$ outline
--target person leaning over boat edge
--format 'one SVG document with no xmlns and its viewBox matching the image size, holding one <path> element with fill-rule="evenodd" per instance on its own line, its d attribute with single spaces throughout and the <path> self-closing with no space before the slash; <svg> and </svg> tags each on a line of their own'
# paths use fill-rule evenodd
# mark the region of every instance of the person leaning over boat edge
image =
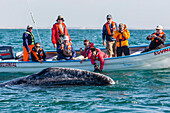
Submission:
<svg viewBox="0 0 170 113">
<path fill-rule="evenodd" d="M 130 34 L 128 30 L 127 31 L 127 26 L 125 24 L 121 23 L 120 22 L 118 30 L 115 31 L 114 37 L 117 41 L 116 45 L 117 47 L 117 56 L 122 56 L 122 53 L 124 53 L 124 55 L 130 55 L 129 48 L 128 39 L 130 38 Z"/>
<path fill-rule="evenodd" d="M 62 16 L 60 15 L 59 15 L 56 21 L 58 22 L 54 24 L 51 30 L 52 30 L 52 32 L 51 39 L 54 46 L 55 49 L 56 47 L 57 51 L 59 50 L 61 45 L 63 42 L 63 40 L 64 36 L 68 36 L 69 38 L 70 43 L 71 41 L 71 39 L 69 35 L 68 30 L 65 24 L 64 25 L 64 20 Z"/>
<path fill-rule="evenodd" d="M 91 58 L 92 52 L 91 53 L 91 48 L 94 47 L 94 44 L 92 43 L 87 39 L 84 40 L 84 44 L 85 48 L 83 52 L 81 47 L 80 49 L 81 55 L 85 56 L 84 57 L 80 62 L 81 63 L 86 60 Z"/>
<path fill-rule="evenodd" d="M 109 58 L 107 54 L 101 51 L 100 49 L 93 47 L 92 49 L 91 47 L 92 54 L 90 60 L 91 58 L 91 62 L 94 66 L 94 72 L 95 72 L 97 71 L 102 72 L 104 64 L 104 58 Z M 100 70 L 96 62 L 94 61 L 96 60 L 100 61 Z"/>
<path fill-rule="evenodd" d="M 43 49 L 40 48 L 40 43 L 36 43 L 34 48 L 32 49 L 31 53 L 31 57 L 32 61 L 39 62 L 41 63 L 46 60 L 46 55 Z"/>
<path fill-rule="evenodd" d="M 58 49 L 58 58 L 56 59 L 60 60 L 64 59 L 65 60 L 75 60 L 76 55 L 76 51 L 74 49 L 72 45 L 73 44 L 69 42 L 69 38 L 70 37 L 66 36 L 62 39 L 65 41 L 61 44 L 59 51 Z"/>
<path fill-rule="evenodd" d="M 145 49 L 142 53 L 157 49 L 163 48 L 164 46 L 164 44 L 166 40 L 166 35 L 163 31 L 163 27 L 160 25 L 159 24 L 156 28 L 156 32 L 150 35 L 145 39 L 150 40 L 151 40 L 150 44 L 148 49 Z"/>
<path fill-rule="evenodd" d="M 33 27 L 31 26 L 33 25 L 29 25 L 28 24 L 27 29 L 23 34 L 23 38 L 22 36 L 23 40 L 23 61 L 29 61 L 29 53 L 30 55 L 33 47 L 34 47 L 35 41 L 34 36 L 32 32 Z"/>
<path fill-rule="evenodd" d="M 116 23 L 113 21 L 111 20 L 113 19 L 111 15 L 109 15 L 111 14 L 107 15 L 106 20 L 107 18 L 107 22 L 103 25 L 102 40 L 103 38 L 103 45 L 106 46 L 105 40 L 106 38 L 107 45 L 106 50 L 107 48 L 107 53 L 109 56 L 110 57 L 116 57 L 117 56 L 116 53 L 116 39 L 113 38 L 114 33 L 117 29 L 117 23 Z"/>
</svg>

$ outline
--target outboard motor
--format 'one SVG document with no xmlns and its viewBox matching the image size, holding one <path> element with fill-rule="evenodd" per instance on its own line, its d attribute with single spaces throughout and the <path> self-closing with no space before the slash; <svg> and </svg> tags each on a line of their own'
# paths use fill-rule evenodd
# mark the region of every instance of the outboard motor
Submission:
<svg viewBox="0 0 170 113">
<path fill-rule="evenodd" d="M 0 46 L 0 59 L 4 60 L 9 59 L 14 59 L 13 52 L 13 47 L 9 46 Z"/>
</svg>

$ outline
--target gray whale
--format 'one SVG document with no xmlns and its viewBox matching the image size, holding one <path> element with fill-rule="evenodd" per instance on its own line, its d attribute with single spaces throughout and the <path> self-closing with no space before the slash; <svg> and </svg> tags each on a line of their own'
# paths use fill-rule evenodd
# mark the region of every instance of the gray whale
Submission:
<svg viewBox="0 0 170 113">
<path fill-rule="evenodd" d="M 53 68 L 48 68 L 44 69 L 40 72 L 35 74 L 23 77 L 17 78 L 7 82 L 3 83 L 0 84 L 1 88 L 2 86 L 15 85 L 20 85 L 20 84 L 36 86 L 45 86 L 70 85 L 106 85 L 115 84 L 115 82 L 109 77 L 99 73 L 96 73 L 88 71 L 76 69 L 67 68 L 51 67 Z"/>
</svg>

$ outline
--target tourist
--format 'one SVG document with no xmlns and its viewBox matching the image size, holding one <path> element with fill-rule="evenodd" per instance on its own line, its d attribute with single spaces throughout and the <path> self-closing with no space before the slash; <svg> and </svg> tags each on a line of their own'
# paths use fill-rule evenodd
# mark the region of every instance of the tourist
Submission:
<svg viewBox="0 0 170 113">
<path fill-rule="evenodd" d="M 58 22 L 54 24 L 52 30 L 52 42 L 54 46 L 55 49 L 56 47 L 58 53 L 58 49 L 59 50 L 61 45 L 63 42 L 63 40 L 64 36 L 68 36 L 69 40 L 70 44 L 71 43 L 71 39 L 68 32 L 66 25 L 63 23 L 64 21 L 63 17 L 60 15 L 59 15 L 56 21 Z"/>
<path fill-rule="evenodd" d="M 35 43 L 34 36 L 32 32 L 33 27 L 31 26 L 33 25 L 29 25 L 28 24 L 27 29 L 23 34 L 23 38 L 22 36 L 23 40 L 23 61 L 29 61 L 29 54 L 31 54 L 32 48 L 33 48 Z"/>
<path fill-rule="evenodd" d="M 96 72 L 97 71 L 102 72 L 104 64 L 104 58 L 108 58 L 108 55 L 100 50 L 101 49 L 95 48 L 91 48 L 92 54 L 90 60 L 91 58 L 91 62 L 94 66 L 94 71 Z M 95 63 L 96 60 L 100 61 L 100 70 L 99 68 L 96 62 Z"/>
<path fill-rule="evenodd" d="M 118 31 L 117 29 L 114 35 L 114 37 L 117 41 L 116 45 L 117 47 L 117 56 L 122 56 L 122 53 L 124 53 L 124 55 L 130 55 L 129 48 L 128 39 L 130 38 L 130 34 L 128 30 L 127 31 L 127 26 L 125 24 L 121 23 L 119 25 Z"/>
<path fill-rule="evenodd" d="M 67 36 L 66 35 L 63 39 L 64 42 L 62 43 L 59 50 L 58 51 L 58 60 L 75 60 L 76 55 L 76 51 L 74 49 L 72 45 L 73 44 L 69 42 L 69 37 Z"/>
<path fill-rule="evenodd" d="M 31 57 L 32 61 L 39 62 L 41 63 L 46 60 L 46 55 L 43 49 L 40 48 L 40 43 L 36 43 L 34 48 L 32 49 L 31 53 Z"/>
<path fill-rule="evenodd" d="M 91 53 L 91 48 L 94 47 L 94 44 L 92 43 L 91 43 L 88 39 L 84 40 L 84 44 L 85 48 L 83 52 L 81 47 L 80 49 L 81 55 L 85 57 L 79 62 L 81 63 L 86 60 L 91 58 L 92 52 Z"/>
<path fill-rule="evenodd" d="M 103 45 L 106 46 L 105 40 L 106 38 L 107 45 L 106 50 L 107 48 L 107 53 L 109 56 L 110 57 L 116 57 L 117 56 L 116 53 L 116 39 L 113 38 L 114 32 L 115 32 L 117 28 L 117 24 L 113 21 L 111 20 L 113 19 L 111 15 L 109 15 L 111 14 L 107 15 L 106 20 L 107 18 L 107 22 L 103 25 L 103 31 L 102 35 L 103 41 Z"/>
<path fill-rule="evenodd" d="M 164 44 L 166 40 L 166 35 L 163 31 L 163 27 L 160 25 L 159 24 L 156 28 L 156 32 L 150 35 L 145 39 L 150 40 L 151 40 L 150 44 L 148 49 L 146 49 L 141 53 L 151 51 L 152 50 L 159 49 L 164 47 Z"/>
</svg>

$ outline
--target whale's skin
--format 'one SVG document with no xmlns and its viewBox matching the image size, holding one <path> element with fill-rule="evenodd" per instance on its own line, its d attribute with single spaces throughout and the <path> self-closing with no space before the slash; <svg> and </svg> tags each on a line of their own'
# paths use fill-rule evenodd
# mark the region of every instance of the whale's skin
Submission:
<svg viewBox="0 0 170 113">
<path fill-rule="evenodd" d="M 7 82 L 3 83 L 0 84 L 1 88 L 3 86 L 15 85 L 19 85 L 24 84 L 24 85 L 41 86 L 53 86 L 70 85 L 106 85 L 115 84 L 115 82 L 109 77 L 102 74 L 88 71 L 84 70 L 75 69 L 69 68 L 52 67 L 50 67 L 52 68 L 47 68 L 42 70 L 41 72 L 31 75 L 30 75 L 23 77 L 17 78 Z"/>
</svg>

